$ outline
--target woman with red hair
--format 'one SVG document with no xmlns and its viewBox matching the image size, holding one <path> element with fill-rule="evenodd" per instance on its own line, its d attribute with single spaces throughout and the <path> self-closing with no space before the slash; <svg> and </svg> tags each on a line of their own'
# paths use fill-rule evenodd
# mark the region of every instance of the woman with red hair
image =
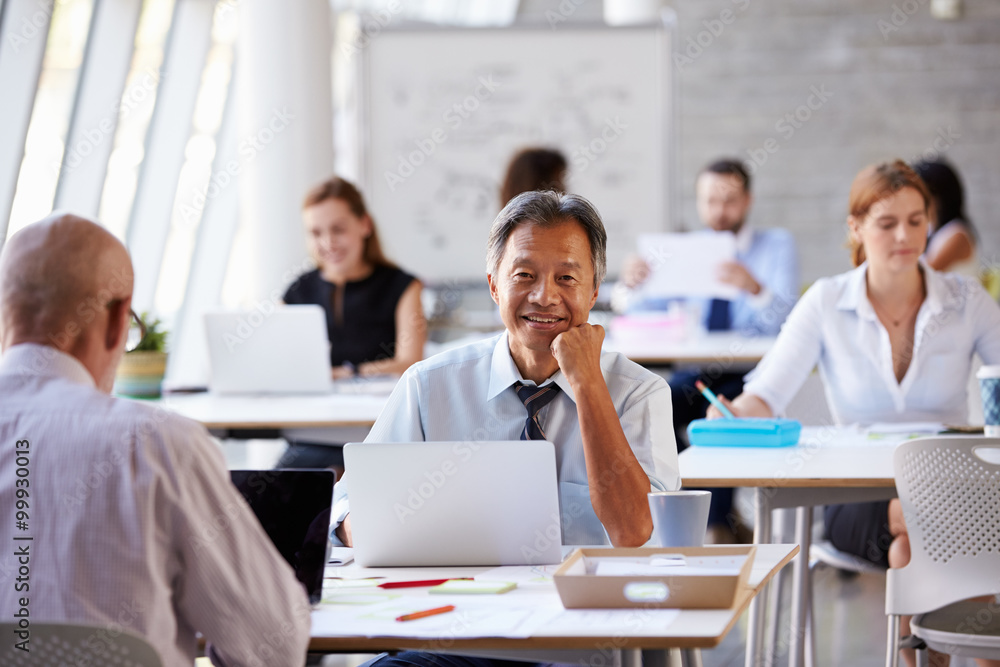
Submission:
<svg viewBox="0 0 1000 667">
<path fill-rule="evenodd" d="M 967 421 L 967 389 L 974 354 L 979 354 L 985 364 L 1000 364 L 1000 309 L 974 278 L 937 272 L 923 260 L 933 198 L 923 180 L 900 160 L 867 167 L 857 175 L 851 187 L 847 223 L 854 270 L 817 281 L 792 310 L 774 346 L 750 375 L 741 395 L 728 404 L 735 415 L 767 417 L 782 413 L 817 364 L 834 419 L 840 424 L 887 422 L 926 422 L 963 423 Z M 900 502 L 895 501 L 827 506 L 825 516 L 828 535 L 835 547 L 887 567 L 903 567 L 911 558 Z M 721 416 L 713 407 L 708 417 Z"/>
</svg>

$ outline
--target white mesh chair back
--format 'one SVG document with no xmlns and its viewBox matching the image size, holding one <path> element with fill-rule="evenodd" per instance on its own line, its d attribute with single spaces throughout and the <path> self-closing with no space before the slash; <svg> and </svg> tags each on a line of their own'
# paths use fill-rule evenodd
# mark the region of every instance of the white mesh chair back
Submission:
<svg viewBox="0 0 1000 667">
<path fill-rule="evenodd" d="M 162 667 L 162 663 L 154 648 L 141 637 L 106 626 L 91 626 L 63 623 L 49 623 L 31 622 L 27 630 L 29 652 L 21 650 L 16 645 L 23 640 L 15 633 L 20 630 L 17 623 L 0 623 L 0 634 L 4 639 L 0 646 L 0 665 L 7 667 L 34 667 L 42 665 L 49 667 L 67 667 L 81 665 L 106 665 L 114 667 Z"/>
<path fill-rule="evenodd" d="M 1000 439 L 958 436 L 925 438 L 900 444 L 894 452 L 894 467 L 897 492 L 902 505 L 911 547 L 911 561 L 906 567 L 888 570 L 887 576 L 886 614 L 905 615 L 922 613 L 974 596 L 1000 592 Z"/>
</svg>

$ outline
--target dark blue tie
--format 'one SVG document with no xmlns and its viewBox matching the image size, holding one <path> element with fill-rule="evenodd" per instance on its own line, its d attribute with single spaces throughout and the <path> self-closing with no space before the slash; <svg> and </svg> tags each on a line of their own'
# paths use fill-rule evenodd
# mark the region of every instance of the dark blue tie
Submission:
<svg viewBox="0 0 1000 667">
<path fill-rule="evenodd" d="M 716 331 L 727 331 L 731 329 L 730 314 L 730 301 L 721 299 L 712 299 L 710 303 L 707 324 L 707 330 L 711 332 Z"/>
<path fill-rule="evenodd" d="M 524 405 L 528 413 L 525 425 L 520 436 L 520 440 L 545 440 L 545 435 L 537 418 L 538 412 L 555 398 L 560 388 L 553 382 L 542 387 L 515 382 L 515 388 L 519 398 Z"/>
</svg>

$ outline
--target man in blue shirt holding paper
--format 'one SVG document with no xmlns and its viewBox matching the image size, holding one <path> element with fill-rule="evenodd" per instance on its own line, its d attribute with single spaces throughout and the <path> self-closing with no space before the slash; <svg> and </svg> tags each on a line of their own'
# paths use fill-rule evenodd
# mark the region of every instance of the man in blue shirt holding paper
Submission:
<svg viewBox="0 0 1000 667">
<path fill-rule="evenodd" d="M 794 238 L 788 231 L 780 228 L 756 229 L 746 221 L 753 199 L 750 189 L 750 175 L 740 161 L 729 159 L 720 159 L 709 164 L 700 172 L 696 182 L 696 203 L 699 216 L 708 229 L 698 233 L 729 232 L 736 236 L 736 260 L 721 263 L 719 270 L 719 280 L 740 290 L 740 296 L 730 302 L 717 299 L 705 302 L 703 310 L 704 324 L 708 331 L 733 331 L 745 336 L 775 336 L 797 299 L 799 287 L 799 268 Z M 649 278 L 650 268 L 642 258 L 633 255 L 625 263 L 615 297 L 616 309 L 629 312 L 665 309 L 666 301 L 642 299 L 636 290 Z"/>
<path fill-rule="evenodd" d="M 696 203 L 699 216 L 708 230 L 693 233 L 729 232 L 735 235 L 736 259 L 722 263 L 719 268 L 719 281 L 739 289 L 740 295 L 734 300 L 713 299 L 702 301 L 703 324 L 708 332 L 730 331 L 746 336 L 776 336 L 797 299 L 799 291 L 799 268 L 794 238 L 786 229 L 755 229 L 746 221 L 753 199 L 750 188 L 750 174 L 738 159 L 719 159 L 704 167 L 696 179 Z M 709 403 L 694 385 L 699 378 L 716 393 L 731 398 L 742 392 L 745 369 L 736 367 L 732 361 L 721 359 L 703 368 L 679 369 L 671 379 L 673 414 L 678 446 L 683 449 L 686 445 L 686 429 L 690 422 L 705 416 Z M 642 299 L 636 289 L 648 279 L 651 269 L 642 258 L 634 256 L 626 261 L 612 301 L 618 311 L 633 312 L 666 309 L 669 300 Z M 714 491 L 710 523 L 717 538 L 729 539 L 722 527 L 731 524 L 728 516 L 732 503 L 731 489 L 718 489 Z"/>
</svg>

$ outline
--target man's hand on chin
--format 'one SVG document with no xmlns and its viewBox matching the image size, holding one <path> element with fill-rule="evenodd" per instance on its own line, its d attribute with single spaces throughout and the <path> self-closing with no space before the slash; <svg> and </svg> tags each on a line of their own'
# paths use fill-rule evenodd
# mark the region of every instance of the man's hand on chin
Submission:
<svg viewBox="0 0 1000 667">
<path fill-rule="evenodd" d="M 580 383 L 586 384 L 603 378 L 600 363 L 602 345 L 606 333 L 602 326 L 583 323 L 556 336 L 551 345 L 551 351 L 563 373 L 574 386 Z"/>
</svg>

